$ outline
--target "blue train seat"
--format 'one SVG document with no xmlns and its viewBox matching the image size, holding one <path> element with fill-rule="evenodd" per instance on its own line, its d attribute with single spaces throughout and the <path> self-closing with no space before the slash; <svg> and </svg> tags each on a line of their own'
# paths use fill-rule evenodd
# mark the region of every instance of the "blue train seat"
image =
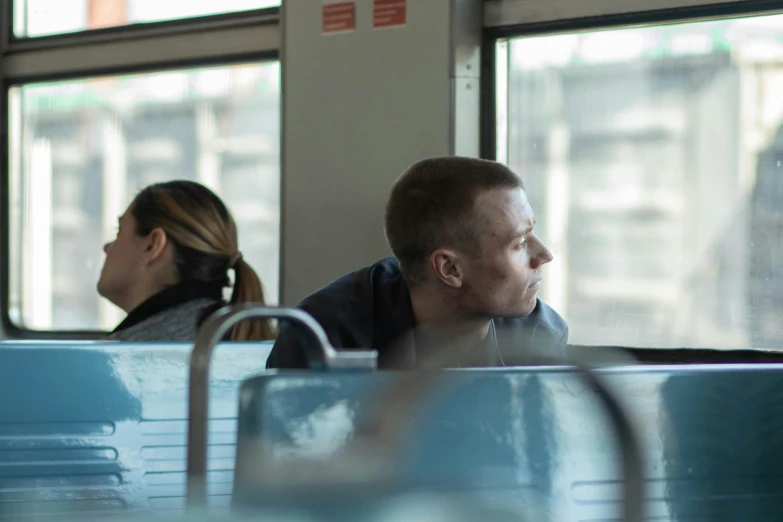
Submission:
<svg viewBox="0 0 783 522">
<path fill-rule="evenodd" d="M 518 368 L 514 369 L 454 371 L 454 386 L 424 398 L 414 411 L 410 425 L 399 427 L 413 442 L 408 451 L 400 454 L 397 464 L 411 487 L 435 486 L 464 496 L 470 493 L 499 503 L 527 505 L 534 511 L 525 519 L 563 521 L 622 520 L 617 443 L 596 396 L 566 368 Z M 623 397 L 641 433 L 647 518 L 658 521 L 774 521 L 783 517 L 783 366 L 738 365 L 685 367 L 631 367 L 602 370 L 598 373 Z M 257 462 L 336 455 L 352 440 L 369 408 L 378 407 L 379 394 L 398 378 L 396 373 L 305 372 L 278 372 L 254 377 L 242 384 L 234 503 L 243 506 L 269 502 L 259 485 L 274 483 L 274 477 L 258 478 L 273 469 L 258 468 Z"/>
<path fill-rule="evenodd" d="M 188 368 L 192 344 L 145 344 L 66 342 L 0 342 L 0 516 L 17 514 L 179 510 L 185 505 L 186 469 Z M 210 505 L 228 507 L 233 480 L 238 388 L 243 380 L 262 371 L 272 343 L 251 344 L 229 343 L 218 348 L 210 382 L 211 405 L 208 488 Z"/>
<path fill-rule="evenodd" d="M 600 369 L 600 377 L 586 386 L 581 377 L 593 378 L 596 372 L 553 367 L 394 373 L 373 371 L 373 352 L 365 352 L 356 359 L 342 361 L 312 318 L 299 317 L 322 346 L 308 349 L 309 357 L 332 371 L 312 372 L 268 372 L 244 382 L 240 391 L 240 412 L 233 503 L 243 510 L 310 506 L 312 515 L 344 511 L 367 495 L 382 498 L 384 487 L 447 491 L 463 499 L 470 497 L 515 509 L 523 519 L 562 521 L 611 520 L 727 521 L 742 520 L 762 522 L 780 520 L 783 515 L 783 365 L 663 366 L 629 366 Z M 188 504 L 197 507 L 203 496 L 206 435 L 203 416 L 206 412 L 206 376 L 211 346 L 227 327 L 253 314 L 250 308 L 215 317 L 196 342 L 191 367 L 188 473 Z M 390 446 L 372 445 L 364 452 L 350 449 L 370 440 L 374 437 Z M 367 435 L 367 419 L 387 416 L 386 425 L 376 423 Z M 421 388 L 421 376 L 427 376 L 434 383 Z M 379 425 L 392 435 L 378 439 Z M 397 472 L 384 476 L 384 468 Z"/>
<path fill-rule="evenodd" d="M 407 489 L 414 493 L 435 490 L 457 492 L 462 500 L 475 493 L 475 501 L 505 506 L 532 520 L 545 520 L 541 516 L 555 509 L 553 520 L 569 520 L 576 513 L 558 504 L 574 485 L 574 475 L 603 484 L 625 478 L 619 488 L 624 495 L 609 502 L 610 508 L 596 511 L 597 516 L 624 516 L 625 521 L 642 521 L 642 463 L 637 435 L 618 401 L 592 372 L 547 368 L 453 371 L 377 372 L 375 351 L 338 352 L 330 346 L 322 328 L 305 312 L 276 310 L 247 306 L 214 315 L 199 332 L 191 361 L 188 473 L 188 504 L 196 510 L 203 506 L 206 451 L 205 418 L 209 410 L 207 375 L 214 343 L 240 320 L 284 315 L 308 329 L 314 342 L 306 348 L 309 360 L 329 371 L 268 372 L 245 381 L 241 388 L 233 505 L 241 511 L 307 510 L 314 520 L 360 520 L 385 501 L 384 490 Z M 560 435 L 574 420 L 584 424 L 574 438 Z M 614 427 L 618 429 L 617 441 L 611 442 Z M 555 400 L 563 390 L 567 401 Z M 360 451 L 344 452 L 353 446 Z"/>
</svg>

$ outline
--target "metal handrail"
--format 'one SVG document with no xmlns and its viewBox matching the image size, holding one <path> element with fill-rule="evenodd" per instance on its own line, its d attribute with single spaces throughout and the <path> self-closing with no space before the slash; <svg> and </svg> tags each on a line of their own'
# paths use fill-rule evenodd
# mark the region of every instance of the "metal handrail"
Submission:
<svg viewBox="0 0 783 522">
<path fill-rule="evenodd" d="M 339 351 L 332 347 L 324 330 L 312 316 L 299 309 L 268 307 L 260 304 L 246 303 L 221 308 L 209 317 L 199 330 L 191 356 L 190 367 L 187 466 L 187 507 L 203 507 L 206 503 L 206 488 L 208 433 L 209 371 L 213 352 L 218 343 L 241 321 L 257 319 L 282 319 L 308 331 L 314 337 L 316 344 L 306 343 L 306 356 L 311 367 L 327 369 L 360 370 L 373 370 L 377 368 L 377 351 Z"/>
</svg>

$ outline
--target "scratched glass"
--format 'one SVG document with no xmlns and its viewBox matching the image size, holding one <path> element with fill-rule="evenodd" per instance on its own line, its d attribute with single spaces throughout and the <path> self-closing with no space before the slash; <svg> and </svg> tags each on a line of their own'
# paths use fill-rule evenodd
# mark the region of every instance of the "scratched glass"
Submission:
<svg viewBox="0 0 783 522">
<path fill-rule="evenodd" d="M 783 15 L 771 15 L 672 25 L 510 39 L 497 44 L 497 157 L 525 177 L 530 201 L 538 217 L 538 231 L 554 252 L 556 260 L 546 268 L 541 296 L 569 321 L 571 344 L 628 346 L 783 349 L 783 97 Z"/>
</svg>

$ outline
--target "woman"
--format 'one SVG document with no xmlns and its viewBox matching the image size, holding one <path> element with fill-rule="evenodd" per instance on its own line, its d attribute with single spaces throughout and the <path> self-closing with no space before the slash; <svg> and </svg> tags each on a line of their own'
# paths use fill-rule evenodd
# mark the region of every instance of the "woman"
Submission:
<svg viewBox="0 0 783 522">
<path fill-rule="evenodd" d="M 223 305 L 223 288 L 230 286 L 229 271 L 234 271 L 234 284 L 230 303 L 254 302 L 263 303 L 264 297 L 260 281 L 254 270 L 244 261 L 237 245 L 237 227 L 225 204 L 206 187 L 190 181 L 174 181 L 150 186 L 141 191 L 120 219 L 117 237 L 104 247 L 106 258 L 97 287 L 98 293 L 128 313 L 127 318 L 108 336 L 108 340 L 131 341 L 193 341 L 200 325 L 209 315 Z M 257 320 L 240 323 L 231 334 L 231 339 L 239 341 L 273 339 L 275 334 L 268 321 Z"/>
</svg>

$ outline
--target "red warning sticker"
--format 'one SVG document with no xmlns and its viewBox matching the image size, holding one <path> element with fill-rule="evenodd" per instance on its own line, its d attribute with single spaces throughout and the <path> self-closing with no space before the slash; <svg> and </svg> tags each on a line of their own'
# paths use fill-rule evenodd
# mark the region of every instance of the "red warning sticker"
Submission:
<svg viewBox="0 0 783 522">
<path fill-rule="evenodd" d="M 373 28 L 380 28 L 406 25 L 406 0 L 374 0 L 373 11 Z"/>
<path fill-rule="evenodd" d="M 342 2 L 326 4 L 322 6 L 322 33 L 324 34 L 351 31 L 355 30 L 355 2 L 351 1 Z"/>
</svg>

